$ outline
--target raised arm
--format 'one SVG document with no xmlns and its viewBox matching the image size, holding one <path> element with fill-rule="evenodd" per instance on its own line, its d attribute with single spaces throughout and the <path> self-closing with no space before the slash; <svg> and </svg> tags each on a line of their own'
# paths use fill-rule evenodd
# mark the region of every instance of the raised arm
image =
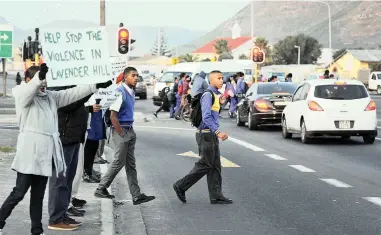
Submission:
<svg viewBox="0 0 381 235">
<path fill-rule="evenodd" d="M 59 108 L 64 107 L 88 96 L 97 91 L 96 85 L 94 84 L 92 85 L 84 85 L 64 90 L 58 91 L 50 91 L 56 101 L 58 109 Z"/>
<path fill-rule="evenodd" d="M 26 107 L 30 104 L 37 93 L 39 92 L 42 82 L 39 78 L 39 72 L 37 72 L 33 78 L 27 83 L 23 83 L 19 85 L 12 89 L 12 93 L 15 98 L 15 101 L 16 105 L 20 105 L 22 109 L 23 108 Z"/>
</svg>

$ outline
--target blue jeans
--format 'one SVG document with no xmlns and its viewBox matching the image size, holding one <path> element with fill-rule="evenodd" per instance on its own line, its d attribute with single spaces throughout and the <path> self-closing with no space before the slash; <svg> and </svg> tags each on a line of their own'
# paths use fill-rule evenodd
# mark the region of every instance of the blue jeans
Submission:
<svg viewBox="0 0 381 235">
<path fill-rule="evenodd" d="M 176 102 L 176 100 L 175 100 L 171 102 L 170 105 L 170 118 L 173 118 L 174 117 Z"/>
<path fill-rule="evenodd" d="M 180 108 L 181 104 L 181 96 L 177 94 L 176 95 L 176 102 L 175 111 L 178 112 L 176 111 Z"/>
<path fill-rule="evenodd" d="M 72 186 L 76 173 L 78 161 L 78 155 L 80 143 L 73 144 L 63 145 L 63 149 L 66 166 L 66 178 L 57 178 L 55 167 L 49 181 L 49 198 L 48 202 L 49 220 L 49 224 L 53 225 L 62 222 L 63 219 L 67 211 L 71 198 Z"/>
</svg>

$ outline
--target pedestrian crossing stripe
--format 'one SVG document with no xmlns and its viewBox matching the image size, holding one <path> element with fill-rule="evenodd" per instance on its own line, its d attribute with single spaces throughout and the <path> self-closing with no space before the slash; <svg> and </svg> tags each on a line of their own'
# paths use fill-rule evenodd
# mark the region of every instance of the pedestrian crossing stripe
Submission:
<svg viewBox="0 0 381 235">
<path fill-rule="evenodd" d="M 220 156 L 221 164 L 222 167 L 227 168 L 240 168 L 240 166 L 234 163 L 222 156 Z M 176 155 L 180 156 L 184 156 L 189 157 L 196 158 L 200 159 L 201 157 L 197 154 L 192 151 L 181 153 Z"/>
</svg>

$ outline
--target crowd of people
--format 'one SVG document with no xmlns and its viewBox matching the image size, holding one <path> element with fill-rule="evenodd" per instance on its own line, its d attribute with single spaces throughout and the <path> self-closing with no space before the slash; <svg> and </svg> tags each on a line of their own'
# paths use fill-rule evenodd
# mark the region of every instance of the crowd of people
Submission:
<svg viewBox="0 0 381 235">
<path fill-rule="evenodd" d="M 192 98 L 196 97 L 204 92 L 208 88 L 208 84 L 205 71 L 196 74 L 192 81 L 190 76 L 183 73 L 180 74 L 179 78 L 175 77 L 174 82 L 170 87 L 166 86 L 160 92 L 160 96 L 162 100 L 162 104 L 157 111 L 152 114 L 158 118 L 158 113 L 166 107 L 170 107 L 170 118 L 181 119 L 180 115 L 184 105 L 191 102 Z M 250 85 L 244 80 L 244 73 L 239 72 L 237 73 L 223 78 L 223 87 L 219 88 L 219 90 L 226 99 L 226 101 L 220 108 L 219 113 L 220 115 L 222 109 L 230 102 L 229 114 L 230 118 L 234 118 L 237 106 L 239 102 L 244 96 Z"/>
</svg>

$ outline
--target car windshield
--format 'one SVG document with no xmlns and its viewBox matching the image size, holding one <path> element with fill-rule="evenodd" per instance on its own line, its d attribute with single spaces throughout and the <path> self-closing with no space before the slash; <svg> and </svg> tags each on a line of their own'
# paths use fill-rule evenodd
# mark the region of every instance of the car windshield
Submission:
<svg viewBox="0 0 381 235">
<path fill-rule="evenodd" d="M 143 82 L 143 80 L 142 76 L 138 76 L 137 82 L 138 81 L 139 82 Z"/>
<path fill-rule="evenodd" d="M 160 78 L 159 82 L 163 82 L 167 83 L 170 82 L 174 82 L 174 78 L 176 77 L 180 78 L 180 75 L 182 72 L 165 72 L 161 78 Z M 191 76 L 193 74 L 190 72 L 184 72 L 187 75 Z"/>
<path fill-rule="evenodd" d="M 258 94 L 266 94 L 283 93 L 293 94 L 296 89 L 297 85 L 296 85 L 292 83 L 265 83 L 261 84 L 258 84 Z"/>
<path fill-rule="evenodd" d="M 337 85 L 331 84 L 333 85 L 320 85 L 315 87 L 314 97 L 325 99 L 330 99 L 347 100 L 360 99 L 368 97 L 368 94 L 364 86 L 360 85 Z"/>
</svg>

